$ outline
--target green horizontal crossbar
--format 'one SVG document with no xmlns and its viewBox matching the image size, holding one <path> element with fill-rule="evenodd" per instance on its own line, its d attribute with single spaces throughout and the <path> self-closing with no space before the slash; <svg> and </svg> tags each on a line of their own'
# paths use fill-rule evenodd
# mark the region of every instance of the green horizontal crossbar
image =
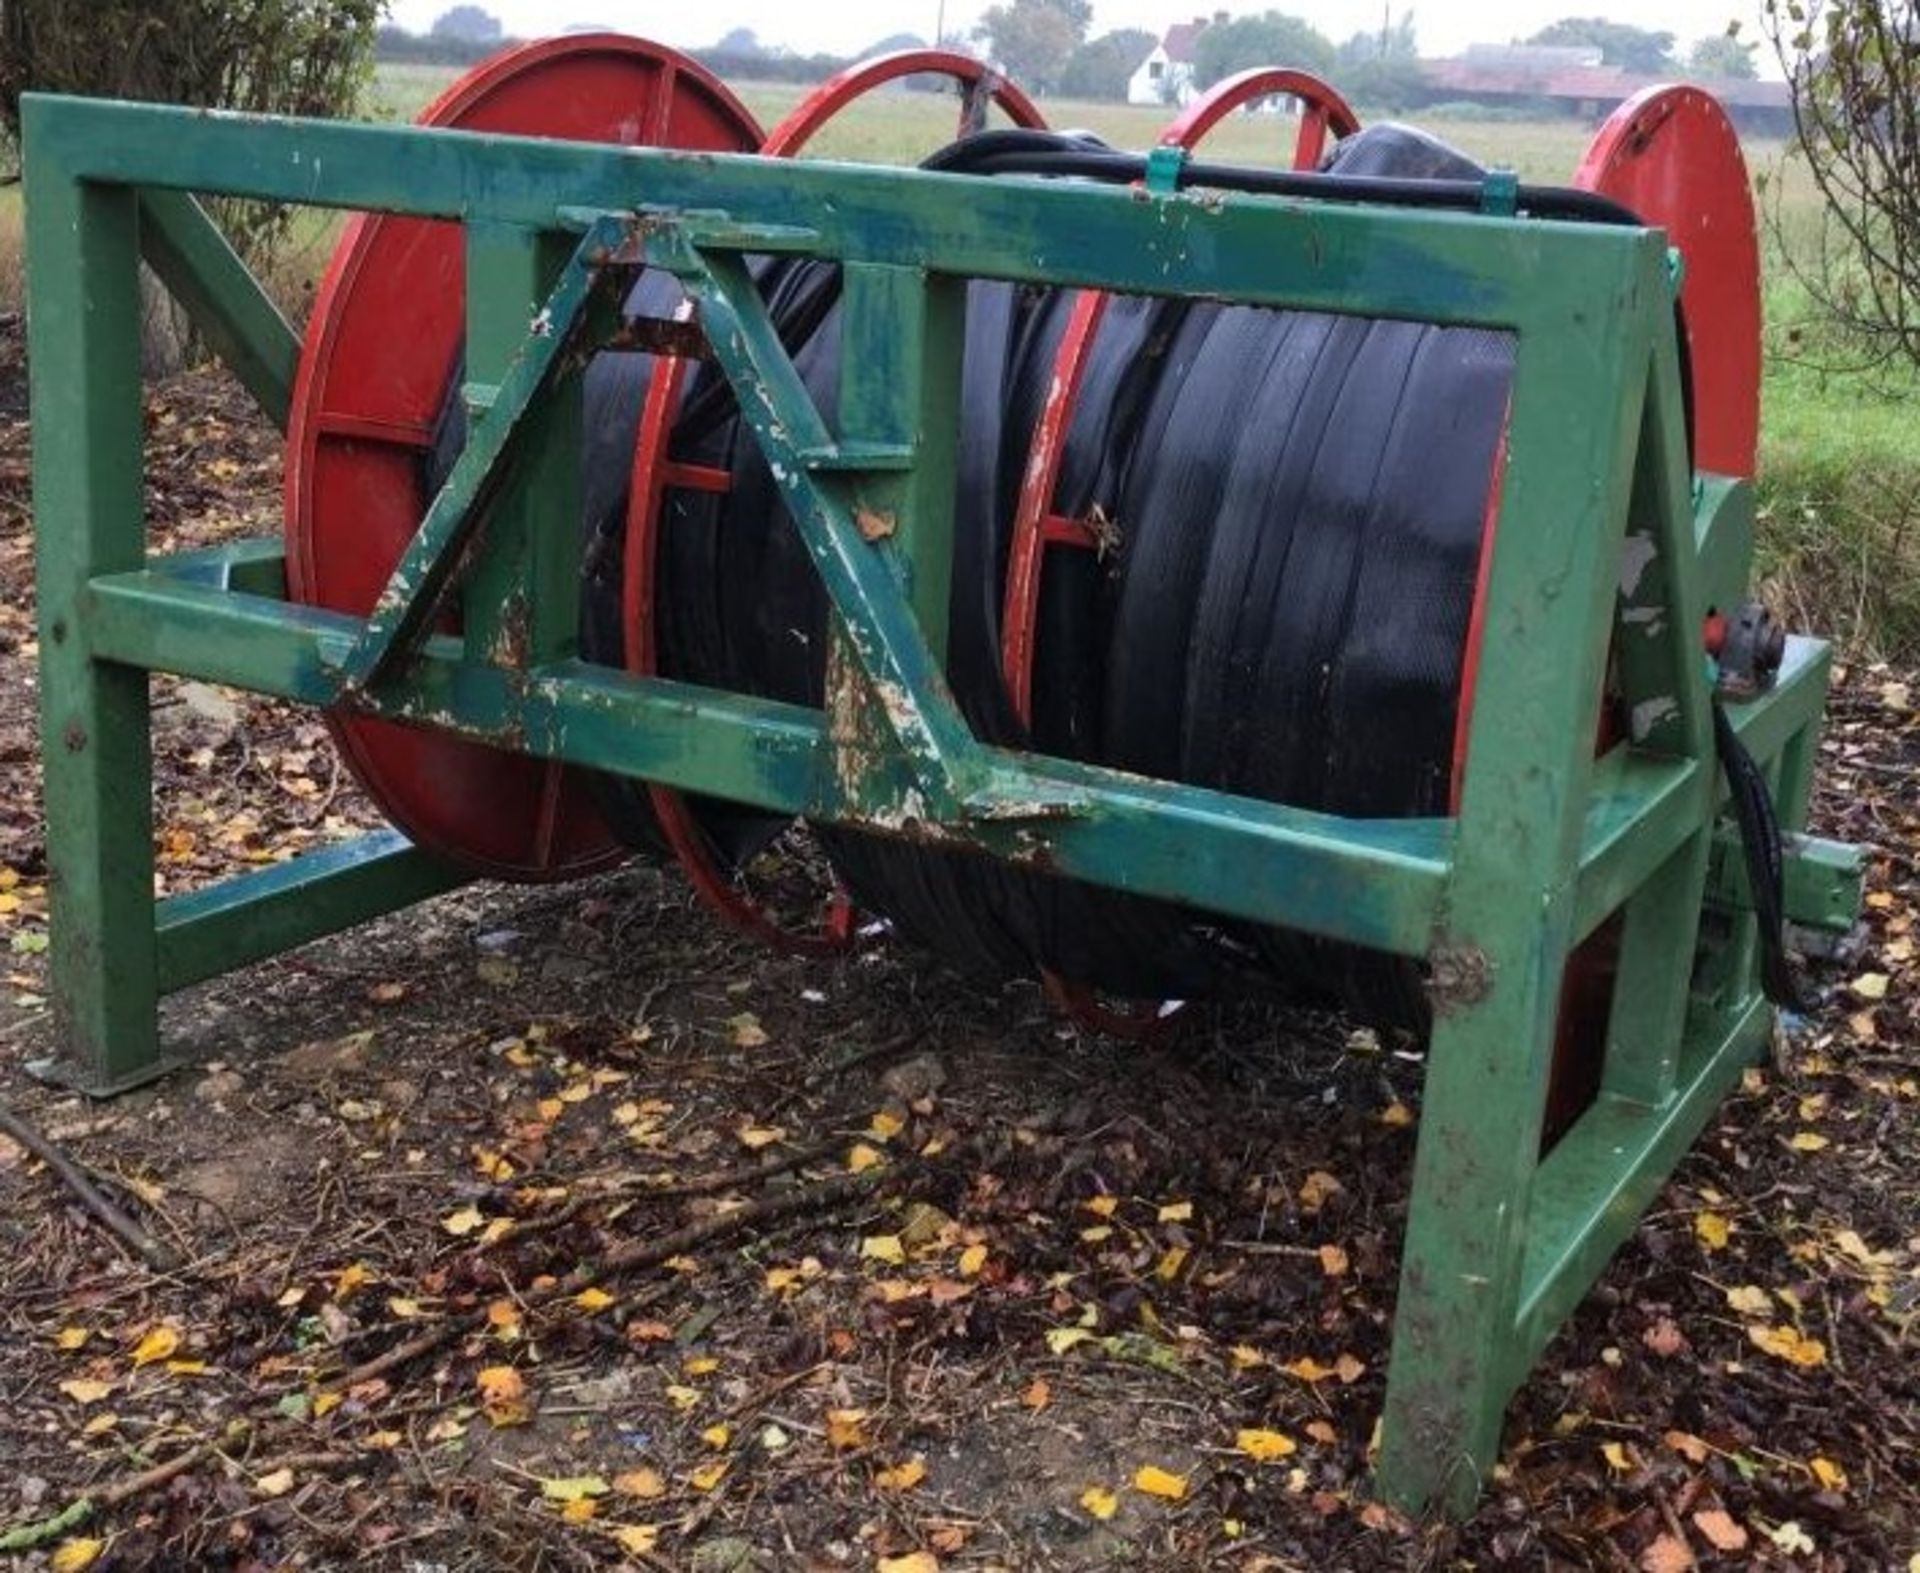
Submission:
<svg viewBox="0 0 1920 1573">
<path fill-rule="evenodd" d="M 1767 1037 L 1772 1011 L 1763 999 L 1753 998 L 1720 1031 L 1715 1043 L 1683 1069 L 1683 1080 L 1670 1099 L 1655 1107 L 1603 1095 L 1543 1159 L 1532 1183 L 1519 1312 L 1509 1360 L 1509 1385 L 1517 1385 L 1551 1337 L 1585 1295 L 1611 1254 L 1627 1239 L 1668 1176 Z"/>
<path fill-rule="evenodd" d="M 1789 924 L 1835 935 L 1849 932 L 1859 916 L 1865 871 L 1865 852 L 1860 847 L 1799 833 L 1784 836 L 1783 881 L 1784 914 Z M 1726 911 L 1754 912 L 1743 852 L 1737 832 L 1725 827 L 1716 837 L 1707 891 L 1707 901 Z"/>
<path fill-rule="evenodd" d="M 398 832 L 380 831 L 296 857 L 197 891 L 160 901 L 155 911 L 159 988 L 168 992 L 290 949 L 466 883 L 468 876 L 419 850 Z"/>
<path fill-rule="evenodd" d="M 248 538 L 215 546 L 171 553 L 149 559 L 149 569 L 158 574 L 220 590 L 231 590 L 257 596 L 284 599 L 286 587 L 284 542 L 277 538 Z"/>
<path fill-rule="evenodd" d="M 1045 757 L 985 748 L 990 784 L 968 825 L 906 827 L 924 839 L 993 852 L 1013 862 L 1259 922 L 1275 922 L 1405 955 L 1425 954 L 1444 872 L 1449 825 L 1441 820 L 1349 820 Z M 382 690 L 371 712 L 531 753 L 835 822 L 852 822 L 859 811 L 840 795 L 823 717 L 812 710 L 572 662 L 523 674 L 463 662 L 457 641 L 439 638 L 427 642 L 417 663 Z M 351 617 L 203 587 L 156 572 L 101 577 L 88 590 L 91 639 L 101 658 L 324 706 L 339 693 L 339 667 L 363 623 Z M 1021 819 L 1019 807 L 1036 801 L 1077 805 L 1073 817 Z"/>
<path fill-rule="evenodd" d="M 1209 297 L 1431 322 L 1550 329 L 1570 299 L 1617 301 L 1629 293 L 1663 239 L 1646 230 L 1437 212 L 1419 214 L 1419 240 L 1383 234 L 1378 208 L 1196 191 L 1148 201 L 1123 188 L 1015 177 L 988 181 L 937 173 L 547 141 L 525 137 L 250 116 L 212 116 L 180 108 L 28 95 L 21 100 L 25 139 L 78 180 L 191 190 L 242 190 L 262 199 L 466 219 L 482 192 L 489 221 L 543 228 L 579 222 L 579 211 L 686 210 L 693 242 L 726 249 L 725 213 L 753 214 L 759 251 L 782 239 L 791 250 L 838 260 L 937 268 L 955 274 L 1145 293 L 1190 292 L 1201 257 Z M 1033 186 L 1049 187 L 1046 220 L 1037 228 Z"/>
</svg>

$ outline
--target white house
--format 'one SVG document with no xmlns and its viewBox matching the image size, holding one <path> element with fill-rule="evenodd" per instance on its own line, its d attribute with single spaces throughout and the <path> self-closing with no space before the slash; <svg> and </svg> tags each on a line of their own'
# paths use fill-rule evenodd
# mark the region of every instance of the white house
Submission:
<svg viewBox="0 0 1920 1573">
<path fill-rule="evenodd" d="M 1199 35 L 1210 24 L 1204 16 L 1190 22 L 1173 25 L 1129 79 L 1127 98 L 1131 105 L 1186 105 L 1194 95 L 1193 81 L 1195 50 Z"/>
</svg>

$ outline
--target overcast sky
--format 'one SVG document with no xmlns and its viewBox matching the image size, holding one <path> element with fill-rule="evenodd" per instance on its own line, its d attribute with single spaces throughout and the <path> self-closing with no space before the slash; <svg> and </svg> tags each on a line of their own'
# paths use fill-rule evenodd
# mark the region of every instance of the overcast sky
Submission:
<svg viewBox="0 0 1920 1573">
<path fill-rule="evenodd" d="M 683 47 L 708 45 L 733 27 L 751 27 L 768 46 L 785 45 L 799 52 L 852 53 L 892 33 L 911 32 L 930 37 L 942 12 L 938 1 L 840 0 L 810 4 L 761 0 L 703 0 L 696 4 L 665 4 L 658 0 L 480 0 L 512 34 L 527 37 L 556 32 L 573 23 L 599 23 Z M 1674 31 L 1683 45 L 1723 29 L 1737 14 L 1748 38 L 1757 37 L 1758 0 L 1484 0 L 1415 6 L 1416 28 L 1423 53 L 1436 56 L 1457 53 L 1471 42 L 1504 42 L 1527 36 L 1560 16 L 1605 13 L 1617 21 Z M 1336 41 L 1381 24 L 1378 0 L 1252 0 L 1225 8 L 1238 13 L 1273 8 L 1303 16 Z M 1167 24 L 1220 8 L 1190 0 L 1094 0 L 1094 32 L 1132 25 L 1159 34 Z M 426 31 L 453 0 L 391 0 L 391 19 L 412 31 Z M 970 28 L 989 0 L 945 0 L 944 19 L 949 32 Z"/>
</svg>

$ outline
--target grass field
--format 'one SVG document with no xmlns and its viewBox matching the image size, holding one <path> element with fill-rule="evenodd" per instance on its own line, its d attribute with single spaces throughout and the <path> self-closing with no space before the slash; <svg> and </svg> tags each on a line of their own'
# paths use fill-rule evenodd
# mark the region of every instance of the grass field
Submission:
<svg viewBox="0 0 1920 1573">
<path fill-rule="evenodd" d="M 1920 378 L 1910 374 L 1869 376 L 1845 368 L 1846 354 L 1824 342 L 1802 292 L 1789 280 L 1779 249 L 1807 235 L 1818 222 L 1817 196 L 1778 143 L 1756 142 L 1747 149 L 1756 171 L 1766 175 L 1768 355 L 1763 398 L 1762 551 L 1775 593 L 1804 621 L 1820 625 L 1865 655 L 1899 656 L 1920 648 L 1920 440 L 1914 421 Z M 884 92 L 850 107 L 808 148 L 808 156 L 888 163 L 913 161 L 951 136 L 953 101 L 944 95 Z M 1521 122 L 1446 117 L 1433 128 L 1478 159 L 1512 165 L 1528 180 L 1565 181 L 1575 168 L 1591 132 L 1573 121 Z M 1149 145 L 1167 119 L 1163 109 L 1061 100 L 1043 106 L 1052 125 L 1090 130 L 1117 146 Z M 387 64 L 378 73 L 368 110 L 380 119 L 411 119 L 459 74 L 450 68 Z M 1291 145 L 1294 123 L 1279 117 L 1235 116 L 1214 131 L 1208 150 L 1223 160 L 1272 161 Z M 335 226 L 330 218 L 317 214 L 298 228 L 277 284 L 295 304 L 323 269 Z M 20 295 L 17 188 L 0 189 L 0 309 Z M 771 127 L 801 99 L 801 87 L 745 82 L 736 91 L 760 123 Z"/>
</svg>

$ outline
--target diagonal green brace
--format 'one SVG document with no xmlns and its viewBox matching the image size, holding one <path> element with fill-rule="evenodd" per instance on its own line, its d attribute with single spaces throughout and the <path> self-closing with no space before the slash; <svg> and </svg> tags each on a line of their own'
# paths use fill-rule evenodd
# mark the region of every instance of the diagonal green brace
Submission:
<svg viewBox="0 0 1920 1573">
<path fill-rule="evenodd" d="M 708 341 L 731 385 L 840 617 L 845 643 L 858 664 L 875 712 L 899 749 L 929 818 L 951 820 L 965 818 L 967 801 L 986 783 L 983 754 L 952 699 L 942 669 L 901 588 L 906 575 L 888 539 L 896 533 L 911 537 L 914 521 L 894 518 L 862 529 L 844 461 L 779 337 L 742 257 L 701 251 L 687 236 L 656 233 L 650 237 L 650 254 L 664 252 L 697 302 Z M 934 459 L 921 453 L 918 491 L 923 496 L 953 488 L 951 450 Z M 914 322 L 901 322 L 902 337 L 914 331 Z"/>
<path fill-rule="evenodd" d="M 300 349 L 298 337 L 277 306 L 235 252 L 227 238 L 192 194 L 149 188 L 138 195 L 141 254 L 188 315 L 211 348 L 232 371 L 263 412 L 283 432 L 287 426 Z"/>
<path fill-rule="evenodd" d="M 603 263 L 618 250 L 626 228 L 621 218 L 608 214 L 589 229 L 543 305 L 485 409 L 475 413 L 466 444 L 389 579 L 344 664 L 340 694 L 344 700 L 363 694 L 415 653 L 467 565 L 470 547 L 492 497 L 503 484 L 516 433 L 550 386 L 587 317 L 586 306 L 599 280 Z"/>
</svg>

